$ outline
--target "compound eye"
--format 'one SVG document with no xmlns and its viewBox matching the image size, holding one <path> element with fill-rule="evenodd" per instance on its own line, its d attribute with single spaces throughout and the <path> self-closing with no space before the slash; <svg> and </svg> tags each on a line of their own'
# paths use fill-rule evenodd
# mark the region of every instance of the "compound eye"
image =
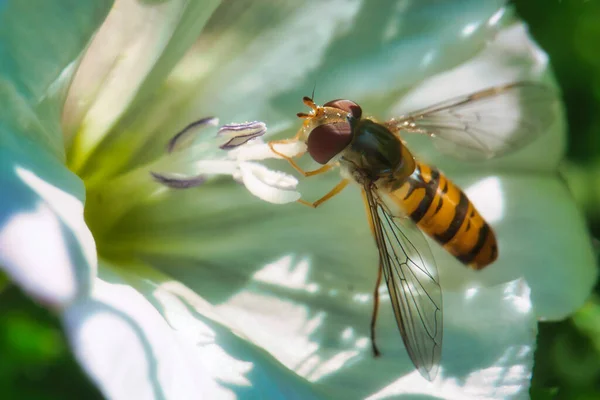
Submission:
<svg viewBox="0 0 600 400">
<path fill-rule="evenodd" d="M 339 109 L 349 113 L 356 119 L 360 119 L 362 115 L 362 110 L 360 106 L 356 103 L 350 100 L 342 99 L 338 99 L 327 102 L 322 106 L 326 107 L 330 107 Z"/>
<path fill-rule="evenodd" d="M 346 122 L 340 122 L 338 123 L 331 123 L 320 125 L 313 129 L 310 134 L 306 143 L 308 152 L 315 161 L 321 164 L 325 164 L 344 149 L 351 141 L 352 137 L 350 124 Z"/>
</svg>

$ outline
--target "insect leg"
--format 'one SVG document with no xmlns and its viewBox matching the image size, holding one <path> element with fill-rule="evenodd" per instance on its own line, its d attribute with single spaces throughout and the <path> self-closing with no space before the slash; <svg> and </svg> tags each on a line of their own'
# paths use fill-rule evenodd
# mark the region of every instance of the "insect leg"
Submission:
<svg viewBox="0 0 600 400">
<path fill-rule="evenodd" d="M 377 357 L 381 355 L 381 354 L 376 344 L 375 331 L 377 317 L 378 313 L 379 305 L 379 287 L 381 282 L 382 274 L 382 269 L 380 265 L 378 269 L 378 274 L 374 291 L 374 303 L 371 321 L 370 327 L 371 339 L 372 348 L 374 356 Z"/>
<path fill-rule="evenodd" d="M 375 232 L 374 223 L 371 217 L 369 216 L 371 215 L 370 210 L 370 206 L 366 196 L 365 190 L 361 191 L 361 192 L 365 209 L 371 232 L 375 239 Z"/>
<path fill-rule="evenodd" d="M 307 177 L 316 175 L 329 171 L 332 167 L 332 165 L 330 164 L 326 164 L 321 167 L 315 170 L 310 171 L 306 171 L 304 172 L 304 176 Z"/>
<path fill-rule="evenodd" d="M 271 141 L 267 143 L 272 152 L 286 160 L 295 169 L 299 172 L 304 175 L 304 170 L 299 166 L 297 164 L 292 158 L 276 150 L 274 146 L 276 144 L 284 144 L 291 143 L 297 140 L 297 134 L 295 138 L 286 139 Z M 297 156 L 303 155 L 305 153 L 299 153 Z"/>
<path fill-rule="evenodd" d="M 349 179 L 342 179 L 334 188 L 322 197 L 314 202 L 309 202 L 302 199 L 297 200 L 298 203 L 314 208 L 318 207 L 320 205 L 333 197 L 341 192 L 348 184 L 350 182 Z"/>
<path fill-rule="evenodd" d="M 371 341 L 373 353 L 376 358 L 381 354 L 376 344 L 375 333 L 376 325 L 376 321 L 378 313 L 379 305 L 379 287 L 381 282 L 382 274 L 382 268 L 379 264 L 378 274 L 374 291 L 373 300 L 374 301 L 372 314 L 370 327 Z M 374 223 L 371 217 L 370 206 L 365 192 L 363 189 L 362 195 L 368 218 L 370 228 L 373 235 L 375 238 L 375 230 Z"/>
<path fill-rule="evenodd" d="M 301 168 L 292 158 L 274 149 L 274 144 L 284 144 L 293 142 L 298 140 L 298 134 L 294 138 L 272 141 L 268 142 L 268 145 L 272 152 L 286 160 L 293 168 L 305 177 L 317 175 L 326 172 L 332 168 L 333 165 L 327 164 L 315 170 L 310 171 L 306 171 Z M 297 156 L 301 156 L 306 152 L 303 152 L 296 155 Z"/>
</svg>

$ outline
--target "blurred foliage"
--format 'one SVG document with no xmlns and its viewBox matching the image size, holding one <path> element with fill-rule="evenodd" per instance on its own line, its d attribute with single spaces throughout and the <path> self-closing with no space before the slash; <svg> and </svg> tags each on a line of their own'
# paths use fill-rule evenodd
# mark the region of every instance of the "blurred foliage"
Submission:
<svg viewBox="0 0 600 400">
<path fill-rule="evenodd" d="M 569 162 L 564 171 L 569 185 L 585 213 L 594 237 L 600 237 L 600 0 L 513 0 L 516 10 L 529 25 L 531 34 L 549 55 L 565 100 L 570 133 L 568 156 Z M 58 320 L 53 314 L 33 303 L 13 287 L 4 288 L 5 278 L 0 275 L 0 383 L 3 399 L 87 399 L 102 398 L 85 376 L 69 351 Z M 531 391 L 534 400 L 564 399 L 600 399 L 600 286 L 593 297 L 570 319 L 556 323 L 541 323 Z"/>
<path fill-rule="evenodd" d="M 548 54 L 564 96 L 570 129 L 569 156 L 581 163 L 595 162 L 600 156 L 600 117 L 598 111 L 600 103 L 600 56 L 598 52 L 598 44 L 600 40 L 600 2 L 580 0 L 514 0 L 518 14 L 528 23 L 531 34 Z"/>
<path fill-rule="evenodd" d="M 0 380 L 0 390 L 3 399 L 40 400 L 87 399 L 102 399 L 96 388 L 90 383 L 69 351 L 59 322 L 55 315 L 34 303 L 12 285 L 0 290 Z"/>
<path fill-rule="evenodd" d="M 564 98 L 569 126 L 568 159 L 563 172 L 576 200 L 584 211 L 593 237 L 600 238 L 600 0 L 514 0 L 513 3 L 521 17 L 528 23 L 531 34 L 549 56 Z M 540 323 L 531 393 L 533 400 L 560 399 L 600 399 L 600 286 L 597 286 L 594 294 L 583 307 L 568 320 L 556 323 Z"/>
<path fill-rule="evenodd" d="M 590 228 L 595 237 L 600 237 L 600 72 L 600 53 L 598 49 L 600 42 L 600 0 L 514 0 L 517 11 L 528 24 L 532 35 L 549 56 L 564 98 L 569 126 L 568 161 L 565 170 L 569 185 L 588 216 Z"/>
</svg>

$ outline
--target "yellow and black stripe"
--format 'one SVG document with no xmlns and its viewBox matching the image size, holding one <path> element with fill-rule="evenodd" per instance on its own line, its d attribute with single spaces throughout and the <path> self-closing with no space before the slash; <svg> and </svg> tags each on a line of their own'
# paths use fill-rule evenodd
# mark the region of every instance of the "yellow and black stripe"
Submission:
<svg viewBox="0 0 600 400">
<path fill-rule="evenodd" d="M 466 195 L 437 169 L 417 161 L 414 173 L 399 187 L 390 194 L 390 198 L 400 206 L 420 228 L 463 263 L 475 269 L 481 269 L 493 262 L 497 257 L 498 250 L 494 232 L 481 216 Z"/>
</svg>

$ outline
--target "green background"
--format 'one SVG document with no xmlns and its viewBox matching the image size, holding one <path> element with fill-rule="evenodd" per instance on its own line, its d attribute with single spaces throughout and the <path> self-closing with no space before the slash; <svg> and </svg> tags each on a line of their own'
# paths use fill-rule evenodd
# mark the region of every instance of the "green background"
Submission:
<svg viewBox="0 0 600 400">
<path fill-rule="evenodd" d="M 562 172 L 587 218 L 592 237 L 600 238 L 600 0 L 515 0 L 514 4 L 518 12 L 529 25 L 532 35 L 549 55 L 564 96 L 570 130 L 568 160 Z M 3 398 L 38 399 L 101 398 L 99 393 L 81 371 L 69 351 L 58 321 L 54 315 L 32 303 L 13 286 L 6 286 L 0 281 L 0 388 Z M 531 393 L 533 399 L 600 399 L 600 285 L 583 308 L 566 321 L 555 323 L 541 323 Z"/>
<path fill-rule="evenodd" d="M 560 1 L 538 0 L 515 0 L 514 3 L 518 12 L 529 25 L 531 34 L 549 55 L 565 101 L 569 126 L 569 139 L 568 160 L 563 170 L 568 183 L 587 220 L 593 239 L 600 237 L 600 2 L 596 0 L 564 0 Z M 567 320 L 559 323 L 541 323 L 531 392 L 533 399 L 600 399 L 600 287 L 597 283 L 595 291 L 584 307 Z M 598 251 L 598 240 L 593 240 Z"/>
</svg>

